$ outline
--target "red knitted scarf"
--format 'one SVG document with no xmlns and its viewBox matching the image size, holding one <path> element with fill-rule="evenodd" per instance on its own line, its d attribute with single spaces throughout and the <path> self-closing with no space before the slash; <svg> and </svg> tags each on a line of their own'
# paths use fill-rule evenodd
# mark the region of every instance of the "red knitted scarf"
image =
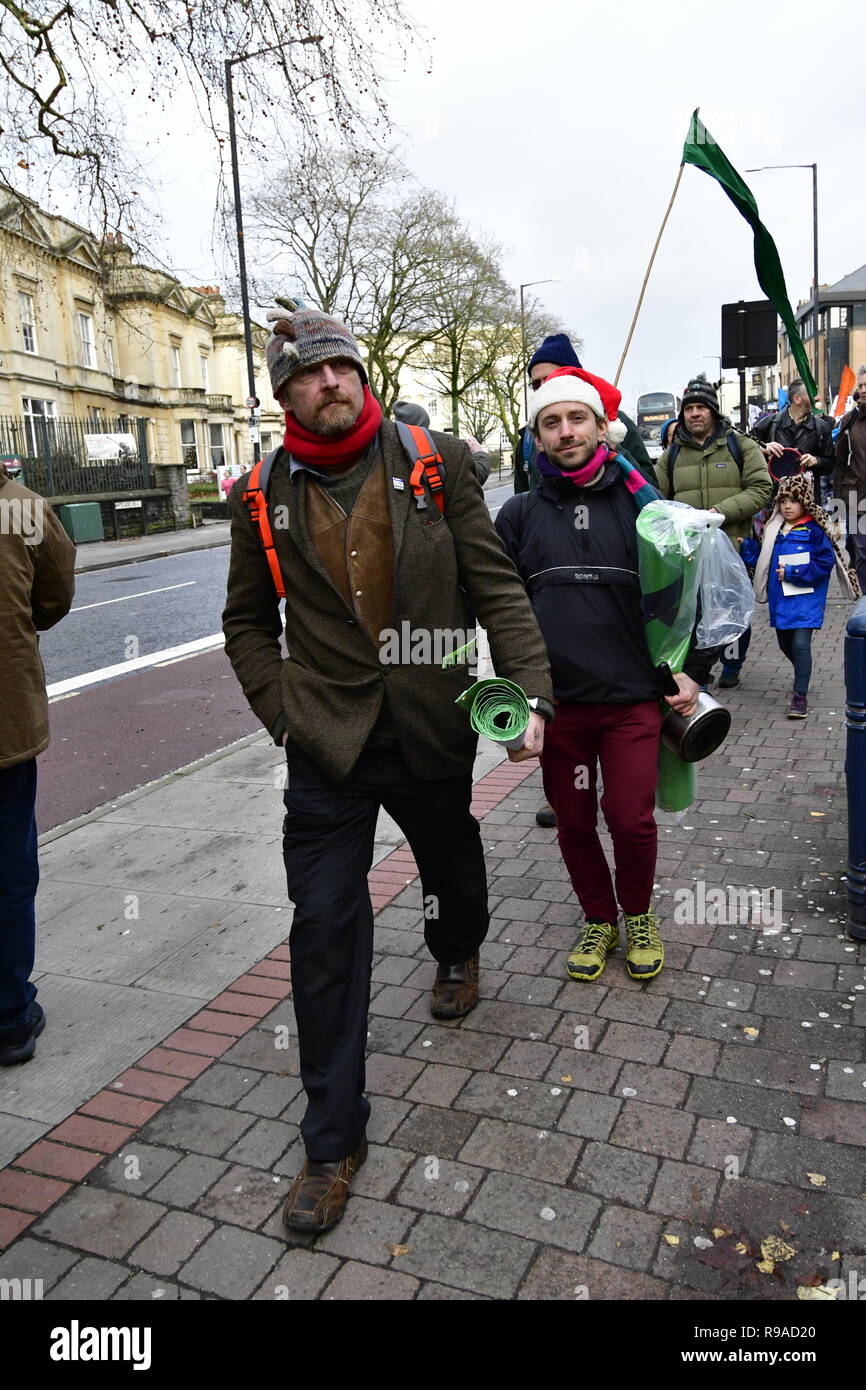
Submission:
<svg viewBox="0 0 866 1390">
<path fill-rule="evenodd" d="M 364 403 L 360 414 L 354 425 L 346 431 L 329 435 L 318 434 L 309 430 L 301 424 L 292 412 L 285 412 L 286 428 L 283 442 L 286 450 L 301 463 L 324 468 L 344 464 L 361 455 L 373 440 L 382 422 L 382 409 L 368 388 L 364 387 Z"/>
</svg>

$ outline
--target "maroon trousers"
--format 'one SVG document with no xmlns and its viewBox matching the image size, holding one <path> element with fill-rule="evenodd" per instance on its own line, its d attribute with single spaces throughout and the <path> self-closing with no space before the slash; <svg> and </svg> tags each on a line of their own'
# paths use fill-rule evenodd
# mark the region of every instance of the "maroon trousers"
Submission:
<svg viewBox="0 0 866 1390">
<path fill-rule="evenodd" d="M 657 853 L 657 829 L 654 817 L 661 711 L 656 701 L 627 704 L 557 704 L 554 722 L 546 729 L 541 764 L 545 794 L 557 817 L 558 839 L 562 855 L 587 921 L 616 922 L 618 902 L 626 914 L 642 914 L 650 909 Z M 600 805 L 614 844 L 615 888 L 597 830 L 598 803 L 596 789 L 598 762 L 601 766 L 604 789 Z"/>
</svg>

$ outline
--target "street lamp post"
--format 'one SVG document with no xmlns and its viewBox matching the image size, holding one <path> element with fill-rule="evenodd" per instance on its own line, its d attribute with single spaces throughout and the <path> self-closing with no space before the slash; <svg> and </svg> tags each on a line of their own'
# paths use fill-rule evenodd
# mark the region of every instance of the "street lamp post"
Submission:
<svg viewBox="0 0 866 1390">
<path fill-rule="evenodd" d="M 809 164 L 788 164 L 765 166 L 745 170 L 745 172 L 761 172 L 766 170 L 799 168 L 812 170 L 813 216 L 813 309 L 814 371 L 816 390 L 819 386 L 819 352 L 818 339 L 819 317 L 818 288 L 818 214 L 817 163 Z M 825 394 L 828 399 L 830 392 L 829 380 L 825 384 Z"/>
<path fill-rule="evenodd" d="M 256 390 L 251 321 L 249 307 L 245 252 L 235 120 L 232 70 L 233 66 L 290 46 L 293 40 L 288 40 L 282 43 L 269 46 L 224 60 L 226 98 L 228 113 L 235 219 L 245 347 L 248 382 L 248 400 L 254 403 L 248 407 L 251 412 L 249 424 L 251 429 L 254 462 L 258 462 L 261 456 L 255 411 L 258 401 Z"/>
<path fill-rule="evenodd" d="M 257 398 L 253 353 L 252 330 L 248 291 L 236 135 L 233 89 L 232 68 L 235 63 L 240 63 L 255 55 L 248 54 L 225 60 L 225 81 L 228 112 L 237 246 L 248 384 L 248 402 L 255 402 Z M 261 459 L 260 441 L 254 413 L 255 405 L 248 405 L 250 412 L 250 429 L 252 440 L 254 464 Z"/>
<path fill-rule="evenodd" d="M 524 294 L 524 289 L 539 285 L 549 283 L 560 283 L 559 277 L 552 279 L 544 279 L 533 282 L 522 283 L 519 288 L 520 302 L 521 337 L 524 397 L 524 419 L 528 418 L 527 351 Z"/>
</svg>

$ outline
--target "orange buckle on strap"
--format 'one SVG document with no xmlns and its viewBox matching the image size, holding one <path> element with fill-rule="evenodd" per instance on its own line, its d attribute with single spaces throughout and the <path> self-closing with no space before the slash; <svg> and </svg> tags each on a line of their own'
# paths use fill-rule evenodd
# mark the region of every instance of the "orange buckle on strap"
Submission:
<svg viewBox="0 0 866 1390">
<path fill-rule="evenodd" d="M 422 479 L 426 477 L 428 486 L 440 511 L 444 516 L 443 478 L 437 465 L 441 465 L 443 461 L 438 451 L 431 451 L 431 441 L 427 431 L 420 427 L 410 425 L 406 426 L 414 441 L 418 456 L 410 475 L 410 485 L 416 500 L 416 506 L 419 511 L 427 508 Z"/>
</svg>

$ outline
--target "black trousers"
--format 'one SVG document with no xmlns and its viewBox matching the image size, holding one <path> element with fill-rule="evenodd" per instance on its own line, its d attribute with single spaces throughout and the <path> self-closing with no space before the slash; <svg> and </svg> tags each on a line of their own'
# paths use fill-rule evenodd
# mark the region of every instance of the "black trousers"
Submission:
<svg viewBox="0 0 866 1390">
<path fill-rule="evenodd" d="M 288 783 L 284 795 L 283 847 L 289 897 L 295 905 L 290 944 L 294 1004 L 298 1029 L 301 1076 L 309 1103 L 300 1129 L 309 1159 L 334 1162 L 360 1145 L 371 1108 L 364 1094 L 366 1037 L 373 947 L 373 914 L 366 878 L 372 862 L 376 822 L 380 805 L 392 816 L 406 836 L 419 868 L 425 905 L 424 930 L 426 943 L 435 959 L 445 966 L 464 961 L 476 953 L 488 930 L 487 883 L 479 825 L 470 812 L 472 776 L 432 781 L 419 780 L 408 768 L 398 741 L 371 736 L 347 781 L 334 785 L 296 743 L 287 744 Z"/>
</svg>

